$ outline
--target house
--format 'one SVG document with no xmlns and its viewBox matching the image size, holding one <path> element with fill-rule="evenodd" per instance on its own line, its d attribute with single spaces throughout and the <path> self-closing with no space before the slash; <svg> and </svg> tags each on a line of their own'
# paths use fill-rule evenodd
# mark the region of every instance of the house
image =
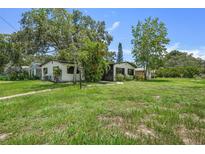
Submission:
<svg viewBox="0 0 205 154">
<path fill-rule="evenodd" d="M 109 81 L 116 81 L 116 78 L 117 74 L 123 74 L 125 76 L 133 76 L 134 78 L 135 72 L 136 71 L 134 71 L 136 67 L 135 65 L 129 62 L 124 62 L 120 63 L 110 64 L 108 69 L 104 74 L 102 78 L 102 80 Z"/>
<path fill-rule="evenodd" d="M 143 68 L 136 68 L 135 71 L 135 78 L 138 79 L 144 79 L 145 69 Z M 152 70 L 148 75 L 148 79 L 151 79 L 153 74 L 156 72 Z"/>
<path fill-rule="evenodd" d="M 135 68 L 135 78 L 138 79 L 144 79 L 144 77 L 145 69 L 143 68 Z"/>
<path fill-rule="evenodd" d="M 40 79 L 42 74 L 41 69 L 41 63 L 38 63 L 32 62 L 30 66 L 29 65 L 29 70 L 28 70 L 30 78 L 31 77 L 36 77 Z"/>
<path fill-rule="evenodd" d="M 59 69 L 61 70 L 61 74 L 59 78 L 60 83 L 61 82 L 64 82 L 73 81 L 74 76 L 73 72 L 74 74 L 74 64 L 71 64 L 67 62 L 54 60 L 52 61 L 50 61 L 43 64 L 41 64 L 41 79 L 44 80 L 49 80 L 53 81 L 55 80 L 54 71 L 55 69 Z M 80 72 L 78 67 L 77 71 L 76 80 L 79 81 L 80 79 Z M 82 72 L 81 77 L 81 79 L 84 80 L 84 76 Z"/>
</svg>

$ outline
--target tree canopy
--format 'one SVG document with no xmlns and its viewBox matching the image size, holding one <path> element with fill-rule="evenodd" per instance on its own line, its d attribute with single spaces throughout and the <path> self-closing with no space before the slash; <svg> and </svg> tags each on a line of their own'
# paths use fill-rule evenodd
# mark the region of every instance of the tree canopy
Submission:
<svg viewBox="0 0 205 154">
<path fill-rule="evenodd" d="M 117 59 L 117 63 L 123 62 L 123 54 L 122 43 L 119 43 L 118 46 L 118 50 Z"/>
<path fill-rule="evenodd" d="M 144 67 L 146 71 L 145 72 L 145 79 L 148 79 L 149 74 L 151 69 L 155 69 L 159 67 L 161 63 L 162 59 L 166 53 L 166 46 L 169 42 L 169 40 L 167 37 L 167 30 L 165 24 L 157 19 L 159 18 L 154 18 L 148 17 L 143 22 L 139 20 L 137 25 L 132 27 L 132 32 L 133 38 L 132 42 L 133 46 L 132 54 L 135 59 L 136 63 Z"/>
<path fill-rule="evenodd" d="M 95 60 L 97 59 L 101 59 L 105 61 L 107 59 L 106 56 L 109 55 L 108 50 L 108 45 L 112 42 L 112 37 L 105 29 L 105 22 L 96 21 L 89 16 L 84 16 L 79 10 L 75 10 L 71 13 L 64 9 L 31 9 L 33 10 L 24 13 L 21 22 L 22 27 L 21 32 L 24 36 L 25 46 L 25 50 L 29 53 L 35 54 L 39 53 L 43 54 L 48 53 L 54 51 L 58 59 L 62 59 L 71 62 L 75 64 L 74 74 L 76 74 L 77 68 L 80 65 L 84 65 L 81 67 L 92 66 L 96 66 L 100 67 L 105 65 Z M 100 75 L 104 72 L 98 71 L 93 73 L 92 77 L 88 77 L 87 79 L 92 80 L 96 80 L 96 76 Z M 90 53 L 94 53 L 95 51 L 96 59 L 92 58 L 85 64 L 84 60 L 90 58 Z M 98 47 L 91 47 L 91 42 L 93 42 L 93 45 Z M 92 73 L 88 72 L 87 71 L 85 75 Z M 88 71 L 90 69 L 84 68 Z"/>
</svg>

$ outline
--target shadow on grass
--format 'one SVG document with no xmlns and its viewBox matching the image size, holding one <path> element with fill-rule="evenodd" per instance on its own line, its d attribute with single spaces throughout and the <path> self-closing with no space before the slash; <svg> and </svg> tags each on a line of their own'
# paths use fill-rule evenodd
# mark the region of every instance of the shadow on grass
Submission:
<svg viewBox="0 0 205 154">
<path fill-rule="evenodd" d="M 143 82 L 151 82 L 155 83 L 156 81 L 156 83 L 169 82 L 173 82 L 171 80 L 163 79 L 152 79 L 150 80 L 146 80 Z"/>
<path fill-rule="evenodd" d="M 46 84 L 40 85 L 36 85 L 29 87 L 27 87 L 27 89 L 31 89 L 32 91 L 36 91 L 40 90 L 49 89 L 62 88 L 66 87 L 71 86 L 71 84 L 59 83 L 53 83 L 51 84 Z"/>
</svg>

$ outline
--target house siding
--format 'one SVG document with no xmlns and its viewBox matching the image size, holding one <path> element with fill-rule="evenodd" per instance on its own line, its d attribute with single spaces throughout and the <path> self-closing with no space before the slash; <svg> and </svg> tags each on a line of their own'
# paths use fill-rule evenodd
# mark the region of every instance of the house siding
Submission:
<svg viewBox="0 0 205 154">
<path fill-rule="evenodd" d="M 53 67 L 58 66 L 62 71 L 61 78 L 60 76 L 60 81 L 64 82 L 69 81 L 73 81 L 73 76 L 75 75 L 71 74 L 68 74 L 67 71 L 67 67 L 74 66 L 73 64 L 61 63 L 57 61 L 51 61 L 43 65 L 42 66 L 41 68 L 42 72 L 41 70 L 42 74 L 42 80 L 45 80 L 45 76 L 49 76 L 52 81 L 54 80 L 53 71 Z M 80 74 L 77 74 L 76 76 L 76 80 L 79 81 L 80 79 Z M 44 74 L 44 68 L 47 68 L 47 74 Z M 84 79 L 82 75 L 82 80 Z"/>
<path fill-rule="evenodd" d="M 117 76 L 116 68 L 124 68 L 124 75 L 127 76 L 128 76 L 128 69 L 133 69 L 134 71 L 135 67 L 134 67 L 128 63 L 118 63 L 120 64 L 115 64 L 113 68 L 113 70 L 114 74 L 113 72 L 114 78 L 113 76 L 115 82 L 116 80 L 116 74 Z M 135 74 L 135 71 L 134 72 Z"/>
</svg>

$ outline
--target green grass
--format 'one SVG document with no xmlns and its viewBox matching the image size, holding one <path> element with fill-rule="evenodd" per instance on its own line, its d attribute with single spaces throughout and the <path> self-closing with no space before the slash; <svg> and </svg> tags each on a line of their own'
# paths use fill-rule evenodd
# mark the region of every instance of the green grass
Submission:
<svg viewBox="0 0 205 154">
<path fill-rule="evenodd" d="M 17 94 L 22 93 L 33 91 L 48 89 L 51 89 L 66 86 L 65 84 L 58 84 L 50 82 L 34 80 L 31 80 L 27 81 L 0 81 L 0 97 L 13 95 Z"/>
<path fill-rule="evenodd" d="M 141 81 L 134 81 L 126 82 L 122 85 L 105 85 L 88 87 L 80 90 L 78 86 L 69 86 L 46 93 L 38 94 L 30 96 L 20 97 L 9 100 L 0 101 L 0 138 L 4 135 L 0 140 L 0 144 L 205 144 L 205 80 L 185 79 L 156 79 L 158 80 L 139 82 Z"/>
</svg>

